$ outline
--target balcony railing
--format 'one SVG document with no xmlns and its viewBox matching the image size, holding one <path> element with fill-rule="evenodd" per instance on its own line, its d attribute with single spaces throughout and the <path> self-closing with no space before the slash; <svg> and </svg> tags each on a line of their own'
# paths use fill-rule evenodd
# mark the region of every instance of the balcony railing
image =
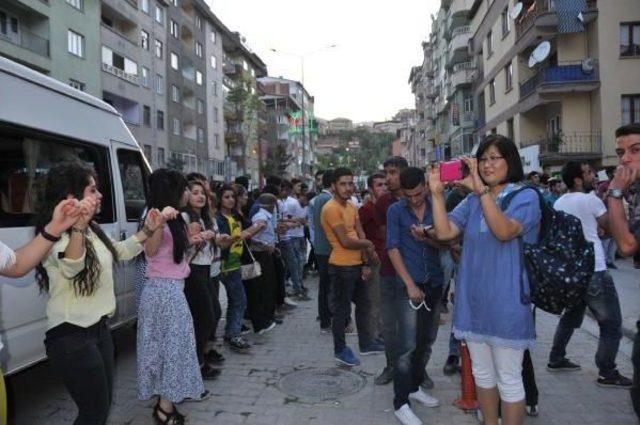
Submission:
<svg viewBox="0 0 640 425">
<path fill-rule="evenodd" d="M 569 62 L 551 66 L 547 66 L 542 68 L 532 77 L 520 84 L 520 97 L 523 98 L 528 96 L 542 86 L 553 85 L 558 85 L 576 83 L 595 82 L 599 81 L 599 71 L 597 62 L 594 62 L 595 66 L 592 70 L 588 71 L 584 68 L 581 62 Z"/>
<path fill-rule="evenodd" d="M 139 84 L 139 80 L 137 75 L 128 74 L 123 70 L 103 62 L 102 67 L 103 71 L 107 72 L 120 78 L 133 84 L 137 85 Z"/>
<path fill-rule="evenodd" d="M 4 40 L 33 52 L 42 56 L 49 57 L 49 40 L 42 37 L 31 32 L 28 28 L 23 25 L 19 25 L 19 33 L 17 34 L 5 35 L 0 32 L 0 39 Z"/>
<path fill-rule="evenodd" d="M 535 0 L 528 9 L 521 12 L 521 16 L 517 19 L 516 24 L 516 38 L 519 39 L 527 30 L 533 26 L 537 17 L 544 13 L 550 12 L 551 10 L 550 0 Z"/>
<path fill-rule="evenodd" d="M 568 134 L 559 134 L 550 136 L 527 144 L 528 145 L 540 144 L 540 154 L 541 158 L 555 158 L 588 157 L 596 157 L 602 154 L 602 140 L 601 133 L 599 132 L 575 132 Z"/>
</svg>

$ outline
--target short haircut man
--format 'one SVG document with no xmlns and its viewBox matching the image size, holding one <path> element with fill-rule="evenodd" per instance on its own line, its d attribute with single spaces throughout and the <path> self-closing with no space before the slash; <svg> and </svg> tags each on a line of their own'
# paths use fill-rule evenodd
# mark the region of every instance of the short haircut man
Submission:
<svg viewBox="0 0 640 425">
<path fill-rule="evenodd" d="M 328 263 L 331 250 L 331 246 L 321 223 L 321 215 L 324 205 L 333 198 L 330 190 L 333 183 L 333 170 L 328 169 L 323 172 L 321 181 L 322 189 L 312 201 L 310 205 L 311 219 L 313 230 L 313 238 L 314 252 L 317 264 L 319 281 L 318 288 L 318 314 L 321 331 L 328 332 L 331 326 L 331 315 L 329 303 L 330 281 Z"/>
</svg>

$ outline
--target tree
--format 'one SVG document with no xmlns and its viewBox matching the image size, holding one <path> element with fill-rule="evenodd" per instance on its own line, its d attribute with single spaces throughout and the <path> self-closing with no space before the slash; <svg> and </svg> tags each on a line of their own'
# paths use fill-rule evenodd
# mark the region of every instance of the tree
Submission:
<svg viewBox="0 0 640 425">
<path fill-rule="evenodd" d="M 287 142 L 279 140 L 270 143 L 267 153 L 265 164 L 263 170 L 264 175 L 274 175 L 281 176 L 285 174 L 288 167 L 295 158 L 292 154 L 287 151 Z"/>
<path fill-rule="evenodd" d="M 183 172 L 184 166 L 185 164 L 183 160 L 175 156 L 171 156 L 168 161 L 167 164 L 167 168 L 181 172 Z"/>
<path fill-rule="evenodd" d="M 240 146 L 242 159 L 240 165 L 239 174 L 247 174 L 246 165 L 247 143 L 256 139 L 258 131 L 258 120 L 257 113 L 262 102 L 257 95 L 251 92 L 253 88 L 251 78 L 247 75 L 243 74 L 236 83 L 235 87 L 229 90 L 226 101 L 232 105 L 233 112 L 233 116 L 227 118 L 228 127 L 233 134 L 233 143 Z M 227 146 L 227 151 L 229 155 L 232 150 L 228 141 Z"/>
<path fill-rule="evenodd" d="M 366 174 L 370 174 L 378 170 L 380 165 L 391 153 L 391 144 L 394 139 L 394 134 L 372 132 L 365 128 L 359 128 L 348 131 L 343 131 L 330 135 L 334 139 L 337 135 L 339 140 L 338 145 L 330 153 L 318 155 L 318 166 L 321 168 L 334 168 L 340 166 L 346 166 L 352 169 L 356 173 L 364 172 Z M 358 148 L 349 148 L 349 142 L 358 141 Z"/>
</svg>

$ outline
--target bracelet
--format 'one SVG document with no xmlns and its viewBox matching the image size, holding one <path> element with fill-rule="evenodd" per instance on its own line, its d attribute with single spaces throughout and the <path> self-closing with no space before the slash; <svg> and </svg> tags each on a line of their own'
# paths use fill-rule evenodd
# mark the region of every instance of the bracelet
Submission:
<svg viewBox="0 0 640 425">
<path fill-rule="evenodd" d="M 73 232 L 80 233 L 86 235 L 88 232 L 86 228 L 85 229 L 81 229 L 76 227 L 72 227 L 69 229 Z"/>
<path fill-rule="evenodd" d="M 150 229 L 146 224 L 142 227 L 141 231 L 148 237 L 146 238 L 150 238 L 154 235 L 155 231 Z"/>
<path fill-rule="evenodd" d="M 489 193 L 490 192 L 490 188 L 488 186 L 484 186 L 480 191 L 476 192 L 476 194 L 478 197 L 482 197 L 484 195 Z"/>
<path fill-rule="evenodd" d="M 61 236 L 56 237 L 45 231 L 45 229 L 43 228 L 40 233 L 43 238 L 51 242 L 55 243 L 61 240 Z"/>
</svg>

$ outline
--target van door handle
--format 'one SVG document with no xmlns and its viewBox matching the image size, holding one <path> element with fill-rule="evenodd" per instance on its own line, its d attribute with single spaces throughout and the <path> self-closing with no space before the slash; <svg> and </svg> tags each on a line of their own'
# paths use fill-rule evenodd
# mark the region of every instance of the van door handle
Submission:
<svg viewBox="0 0 640 425">
<path fill-rule="evenodd" d="M 126 231 L 122 231 L 120 235 L 120 240 L 123 241 L 127 239 L 127 235 Z"/>
</svg>

